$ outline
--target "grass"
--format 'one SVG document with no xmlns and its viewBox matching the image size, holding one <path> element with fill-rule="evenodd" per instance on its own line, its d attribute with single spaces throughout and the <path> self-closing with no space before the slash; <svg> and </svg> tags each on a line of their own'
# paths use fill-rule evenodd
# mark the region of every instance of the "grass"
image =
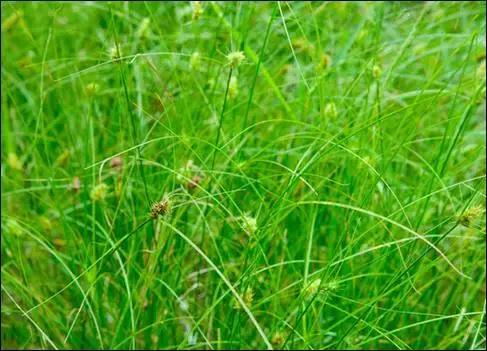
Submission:
<svg viewBox="0 0 487 351">
<path fill-rule="evenodd" d="M 276 2 L 256 3 L 234 2 L 173 3 L 143 2 L 2 2 L 2 196 L 1 348 L 188 349 L 482 349 L 486 347 L 485 126 L 485 2 Z"/>
</svg>

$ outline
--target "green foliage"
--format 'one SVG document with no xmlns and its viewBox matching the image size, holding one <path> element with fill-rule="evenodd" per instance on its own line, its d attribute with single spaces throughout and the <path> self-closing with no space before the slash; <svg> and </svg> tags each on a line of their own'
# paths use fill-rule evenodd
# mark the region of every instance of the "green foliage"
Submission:
<svg viewBox="0 0 487 351">
<path fill-rule="evenodd" d="M 229 349 L 267 348 L 312 349 L 481 349 L 485 348 L 485 21 L 485 2 L 2 2 L 2 193 L 2 348 Z"/>
</svg>

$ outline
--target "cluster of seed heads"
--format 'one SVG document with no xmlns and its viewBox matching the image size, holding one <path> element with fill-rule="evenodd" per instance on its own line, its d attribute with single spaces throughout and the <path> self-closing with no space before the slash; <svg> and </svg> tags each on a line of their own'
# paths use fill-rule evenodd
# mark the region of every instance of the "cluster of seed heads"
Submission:
<svg viewBox="0 0 487 351">
<path fill-rule="evenodd" d="M 170 212 L 170 204 L 169 199 L 165 198 L 153 204 L 150 211 L 150 216 L 152 219 L 156 219 L 160 216 L 164 216 Z"/>
</svg>

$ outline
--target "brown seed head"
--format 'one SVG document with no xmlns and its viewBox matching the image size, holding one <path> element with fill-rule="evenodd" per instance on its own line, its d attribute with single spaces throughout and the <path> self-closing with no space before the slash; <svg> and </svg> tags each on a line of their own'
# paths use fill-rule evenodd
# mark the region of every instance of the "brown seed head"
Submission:
<svg viewBox="0 0 487 351">
<path fill-rule="evenodd" d="M 121 157 L 118 156 L 113 158 L 110 161 L 110 167 L 115 170 L 120 170 L 122 167 L 123 161 Z"/>
<path fill-rule="evenodd" d="M 195 175 L 188 183 L 187 185 L 188 189 L 192 190 L 193 189 L 197 187 L 197 185 L 199 185 L 202 179 L 201 176 L 197 175 Z"/>
<path fill-rule="evenodd" d="M 161 201 L 154 203 L 151 209 L 150 214 L 151 218 L 154 219 L 158 218 L 159 216 L 163 216 L 170 212 L 170 204 L 168 199 L 164 197 Z"/>
</svg>

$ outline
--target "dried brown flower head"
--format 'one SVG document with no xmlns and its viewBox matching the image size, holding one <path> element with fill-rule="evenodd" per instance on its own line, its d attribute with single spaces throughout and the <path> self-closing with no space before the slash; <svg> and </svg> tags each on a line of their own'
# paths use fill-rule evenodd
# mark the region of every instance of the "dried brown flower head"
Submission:
<svg viewBox="0 0 487 351">
<path fill-rule="evenodd" d="M 196 175 L 188 182 L 187 186 L 189 190 L 191 190 L 197 187 L 200 183 L 202 179 L 202 177 L 198 175 Z"/>
<path fill-rule="evenodd" d="M 151 208 L 150 215 L 151 219 L 156 219 L 160 216 L 163 216 L 170 212 L 170 204 L 168 199 L 166 198 L 165 198 L 160 201 L 153 204 Z"/>
<path fill-rule="evenodd" d="M 122 158 L 118 156 L 116 156 L 110 160 L 110 167 L 115 170 L 119 171 L 122 168 L 123 162 Z"/>
</svg>

